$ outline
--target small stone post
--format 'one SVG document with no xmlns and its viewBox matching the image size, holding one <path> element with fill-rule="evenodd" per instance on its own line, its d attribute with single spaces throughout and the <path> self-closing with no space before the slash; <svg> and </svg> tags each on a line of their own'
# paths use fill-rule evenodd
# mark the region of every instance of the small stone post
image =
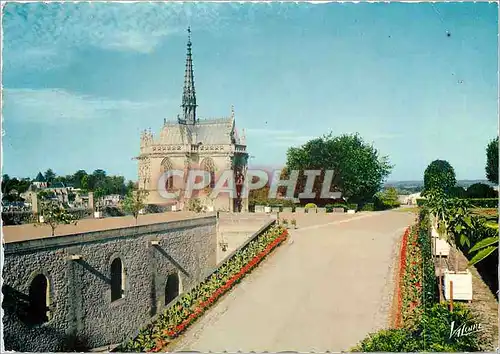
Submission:
<svg viewBox="0 0 500 354">
<path fill-rule="evenodd" d="M 31 193 L 31 197 L 32 211 L 35 215 L 36 214 L 38 213 L 38 197 L 36 193 Z"/>
<path fill-rule="evenodd" d="M 93 213 L 94 211 L 94 196 L 93 192 L 88 192 L 88 197 L 89 199 L 88 204 L 88 208 L 92 210 Z"/>
<path fill-rule="evenodd" d="M 450 289 L 450 311 L 453 312 L 453 281 L 450 281 L 450 285 L 449 283 Z"/>
</svg>

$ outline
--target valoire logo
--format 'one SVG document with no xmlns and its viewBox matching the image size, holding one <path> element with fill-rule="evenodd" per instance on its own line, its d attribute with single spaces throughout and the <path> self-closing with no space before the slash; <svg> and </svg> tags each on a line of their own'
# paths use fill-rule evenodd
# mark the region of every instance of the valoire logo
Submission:
<svg viewBox="0 0 500 354">
<path fill-rule="evenodd" d="M 469 326 L 463 324 L 457 327 L 456 326 L 455 322 L 454 320 L 451 324 L 450 339 L 455 338 L 457 338 L 469 335 L 478 332 L 482 330 L 481 324 L 473 324 Z"/>
</svg>

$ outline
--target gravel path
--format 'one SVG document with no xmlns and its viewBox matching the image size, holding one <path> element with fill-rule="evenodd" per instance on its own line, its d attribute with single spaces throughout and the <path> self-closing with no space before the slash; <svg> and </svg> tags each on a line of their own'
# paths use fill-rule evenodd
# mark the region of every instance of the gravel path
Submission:
<svg viewBox="0 0 500 354">
<path fill-rule="evenodd" d="M 414 219 L 414 214 L 391 211 L 372 213 L 362 213 L 331 221 L 319 217 L 316 223 L 302 223 L 298 220 L 299 229 L 291 231 L 291 240 L 280 247 L 242 282 L 209 311 L 168 349 L 190 351 L 277 351 L 292 350 L 305 352 L 316 351 L 347 351 L 370 332 L 387 327 L 393 289 L 393 270 L 396 242 L 405 229 Z"/>
</svg>

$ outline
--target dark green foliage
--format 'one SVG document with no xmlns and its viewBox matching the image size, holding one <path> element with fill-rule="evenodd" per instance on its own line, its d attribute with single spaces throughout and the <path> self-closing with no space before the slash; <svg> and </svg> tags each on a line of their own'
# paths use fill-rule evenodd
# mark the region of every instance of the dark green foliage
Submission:
<svg viewBox="0 0 500 354">
<path fill-rule="evenodd" d="M 366 203 L 366 205 L 365 203 L 361 209 L 361 211 L 373 211 L 375 210 L 374 203 Z"/>
<path fill-rule="evenodd" d="M 497 208 L 498 206 L 499 199 L 497 198 L 482 198 L 478 199 L 474 198 L 472 199 L 468 199 L 468 200 L 472 207 L 483 208 Z M 424 206 L 426 203 L 426 199 L 422 198 L 420 198 L 416 200 L 417 202 L 417 206 Z"/>
<path fill-rule="evenodd" d="M 2 221 L 4 226 L 13 225 L 18 225 L 35 222 L 37 219 L 37 217 L 33 212 L 29 211 L 19 211 L 5 212 L 6 211 L 2 212 Z"/>
<path fill-rule="evenodd" d="M 328 204 L 325 206 L 326 210 L 326 212 L 333 212 L 333 209 L 342 208 L 345 212 L 348 208 L 348 205 L 345 203 L 336 203 L 332 204 Z"/>
<path fill-rule="evenodd" d="M 358 204 L 351 203 L 349 204 L 348 205 L 348 209 L 351 210 L 357 210 L 358 208 Z"/>
<path fill-rule="evenodd" d="M 424 173 L 424 194 L 431 190 L 436 189 L 448 193 L 451 188 L 455 186 L 456 182 L 455 172 L 453 168 L 447 161 L 441 160 L 435 160 L 427 167 Z"/>
<path fill-rule="evenodd" d="M 448 193 L 450 197 L 455 198 L 466 198 L 467 194 L 466 189 L 460 186 L 455 186 L 450 188 Z"/>
<path fill-rule="evenodd" d="M 1 187 L 2 195 L 2 200 L 12 202 L 19 201 L 23 201 L 19 194 L 26 192 L 31 184 L 31 180 L 28 178 L 19 180 L 16 178 L 10 178 L 10 176 L 5 173 L 2 177 Z M 18 193 L 10 193 L 15 190 Z"/>
<path fill-rule="evenodd" d="M 112 206 L 107 206 L 102 210 L 103 212 L 104 217 L 114 217 L 125 216 L 125 214 L 123 211 L 116 207 Z"/>
<path fill-rule="evenodd" d="M 499 200 L 498 198 L 482 198 L 480 199 L 469 199 L 470 204 L 475 207 L 480 208 L 498 208 L 498 204 Z"/>
<path fill-rule="evenodd" d="M 334 174 L 331 187 L 332 191 L 336 189 L 342 193 L 342 197 L 347 198 L 350 202 L 357 203 L 368 200 L 381 189 L 383 182 L 390 172 L 392 168 L 388 161 L 387 157 L 381 157 L 378 152 L 372 145 L 368 144 L 358 135 L 344 135 L 335 137 L 330 134 L 319 138 L 311 140 L 299 147 L 291 147 L 287 152 L 287 170 L 297 170 L 301 171 L 310 170 L 333 170 Z M 313 191 L 319 199 L 324 177 L 324 173 L 315 179 Z M 303 175 L 299 174 L 298 184 L 295 191 L 296 195 L 304 190 L 305 180 Z"/>
<path fill-rule="evenodd" d="M 497 136 L 496 138 L 489 143 L 486 150 L 487 157 L 486 172 L 486 176 L 489 181 L 497 185 L 499 181 L 498 177 L 499 167 L 498 163 L 499 159 L 499 146 L 498 144 L 499 140 Z"/>
<path fill-rule="evenodd" d="M 468 187 L 466 193 L 466 197 L 469 198 L 475 198 L 479 199 L 484 198 L 494 198 L 498 195 L 497 194 L 492 187 L 486 184 L 482 183 L 475 183 Z"/>
<path fill-rule="evenodd" d="M 159 205 L 153 204 L 149 204 L 145 206 L 145 211 L 147 214 L 158 213 L 162 213 L 166 211 L 166 208 Z"/>
<path fill-rule="evenodd" d="M 423 271 L 423 304 L 425 308 L 433 306 L 438 299 L 438 290 L 435 275 L 435 267 L 432 253 L 432 249 L 430 233 L 430 223 L 428 211 L 422 208 L 419 215 L 419 233 L 417 239 L 422 253 Z"/>
<path fill-rule="evenodd" d="M 453 336 L 450 338 L 452 324 L 454 321 L 454 329 L 463 324 L 470 326 L 476 323 L 469 309 L 465 306 L 459 303 L 455 303 L 453 312 L 450 312 L 446 303 L 434 305 L 425 311 L 421 319 L 417 324 L 416 329 L 399 329 L 383 330 L 367 337 L 357 346 L 351 351 L 362 352 L 420 352 L 424 351 L 435 352 L 457 352 L 480 351 L 479 340 L 477 333 L 461 336 Z"/>
<path fill-rule="evenodd" d="M 425 205 L 426 203 L 426 199 L 422 198 L 418 198 L 417 200 L 416 198 L 417 206 L 421 207 Z"/>
</svg>

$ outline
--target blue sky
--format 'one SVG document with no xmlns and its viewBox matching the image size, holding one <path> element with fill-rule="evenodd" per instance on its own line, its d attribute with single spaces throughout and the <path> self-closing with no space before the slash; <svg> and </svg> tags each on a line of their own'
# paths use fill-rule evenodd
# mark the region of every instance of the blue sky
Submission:
<svg viewBox="0 0 500 354">
<path fill-rule="evenodd" d="M 335 135 L 358 132 L 395 165 L 389 180 L 421 180 L 425 167 L 434 159 L 446 159 L 453 165 L 459 179 L 484 178 L 486 144 L 498 133 L 498 92 L 497 3 L 434 3 L 315 4 L 159 3 L 137 3 L 23 4 L 9 3 L 4 7 L 3 96 L 3 172 L 16 176 L 34 176 L 50 167 L 63 176 L 83 168 L 90 172 L 98 168 L 136 180 L 137 166 L 132 157 L 138 155 L 140 131 L 149 127 L 158 134 L 164 118 L 175 119 L 180 109 L 188 24 L 192 29 L 194 69 L 200 118 L 229 116 L 233 104 L 238 127 L 247 129 L 247 141 L 253 164 L 279 164 L 285 162 L 286 149 L 331 131 Z"/>
</svg>

